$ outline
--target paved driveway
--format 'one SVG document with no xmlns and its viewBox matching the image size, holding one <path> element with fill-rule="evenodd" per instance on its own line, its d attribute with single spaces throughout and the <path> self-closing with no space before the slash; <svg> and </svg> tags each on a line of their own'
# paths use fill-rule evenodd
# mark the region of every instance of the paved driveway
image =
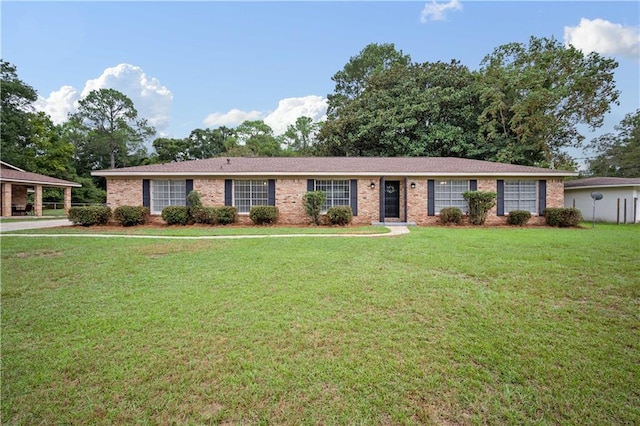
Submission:
<svg viewBox="0 0 640 426">
<path fill-rule="evenodd" d="M 21 230 L 26 229 L 35 229 L 56 227 L 63 226 L 69 226 L 73 224 L 67 219 L 36 220 L 30 221 L 16 221 L 9 219 L 3 221 L 0 225 L 0 232 L 4 232 Z"/>
</svg>

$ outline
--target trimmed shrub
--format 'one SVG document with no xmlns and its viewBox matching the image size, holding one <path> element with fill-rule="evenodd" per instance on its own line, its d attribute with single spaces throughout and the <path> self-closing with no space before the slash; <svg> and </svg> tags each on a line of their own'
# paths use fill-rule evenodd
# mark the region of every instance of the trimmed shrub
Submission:
<svg viewBox="0 0 640 426">
<path fill-rule="evenodd" d="M 104 225 L 108 223 L 112 215 L 112 212 L 110 208 L 105 206 L 86 206 L 84 207 L 72 207 L 69 209 L 68 218 L 73 224 L 78 225 L 85 226 Z"/>
<path fill-rule="evenodd" d="M 495 192 L 481 191 L 467 191 L 462 194 L 464 199 L 468 202 L 469 208 L 469 222 L 474 225 L 483 225 L 486 220 L 488 212 L 495 204 L 497 195 Z"/>
<path fill-rule="evenodd" d="M 200 198 L 200 194 L 196 191 L 191 190 L 187 196 L 187 202 L 188 206 L 193 208 L 202 207 L 202 203 Z"/>
<path fill-rule="evenodd" d="M 351 207 L 347 206 L 336 206 L 328 209 L 327 212 L 327 217 L 330 223 L 333 225 L 345 226 L 351 223 L 353 216 L 352 212 Z"/>
<path fill-rule="evenodd" d="M 237 208 L 230 206 L 223 206 L 215 208 L 217 213 L 218 224 L 223 225 L 232 224 L 236 222 L 237 218 Z"/>
<path fill-rule="evenodd" d="M 449 208 L 444 208 L 440 210 L 439 216 L 439 220 L 441 224 L 448 225 L 457 225 L 461 224 L 463 215 L 461 209 L 454 207 L 447 207 Z"/>
<path fill-rule="evenodd" d="M 521 210 L 514 210 L 509 212 L 507 219 L 507 224 L 514 226 L 525 226 L 531 217 L 531 213 L 529 211 Z"/>
<path fill-rule="evenodd" d="M 255 206 L 251 208 L 249 216 L 253 223 L 257 225 L 265 225 L 272 224 L 276 223 L 278 216 L 278 211 L 277 207 L 273 206 Z"/>
<path fill-rule="evenodd" d="M 111 209 L 106 206 L 86 206 L 84 207 L 72 207 L 69 209 L 68 218 L 73 224 L 83 226 L 106 225 L 111 217 L 112 213 Z"/>
<path fill-rule="evenodd" d="M 187 225 L 190 221 L 189 207 L 185 206 L 168 206 L 163 209 L 161 215 L 162 219 L 169 225 Z"/>
<path fill-rule="evenodd" d="M 134 226 L 141 225 L 145 224 L 148 220 L 149 216 L 149 211 L 146 207 L 138 206 L 121 206 L 114 209 L 113 214 L 113 218 L 116 222 L 125 227 L 130 226 Z"/>
<path fill-rule="evenodd" d="M 580 210 L 575 208 L 546 208 L 543 213 L 547 225 L 558 227 L 575 227 L 583 220 L 582 215 Z"/>
<path fill-rule="evenodd" d="M 303 200 L 305 208 L 307 215 L 311 217 L 314 224 L 316 225 L 320 225 L 320 214 L 325 201 L 326 201 L 326 196 L 325 192 L 321 191 L 309 191 L 303 196 Z"/>
<path fill-rule="evenodd" d="M 195 223 L 212 225 L 216 225 L 218 222 L 218 212 L 216 208 L 212 207 L 198 207 L 194 208 L 190 208 L 190 212 L 192 219 Z"/>
</svg>

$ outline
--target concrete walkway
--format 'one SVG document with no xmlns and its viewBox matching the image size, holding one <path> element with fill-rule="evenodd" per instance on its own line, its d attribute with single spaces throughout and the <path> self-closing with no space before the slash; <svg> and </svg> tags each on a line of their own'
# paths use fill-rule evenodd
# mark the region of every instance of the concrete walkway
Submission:
<svg viewBox="0 0 640 426">
<path fill-rule="evenodd" d="M 65 226 L 71 226 L 72 224 L 69 220 L 65 219 L 48 219 L 25 221 L 16 220 L 8 219 L 4 219 L 0 225 L 0 232 L 15 231 L 19 230 L 32 229 L 36 229 L 56 227 Z"/>
<path fill-rule="evenodd" d="M 11 236 L 26 237 L 75 237 L 108 238 L 127 238 L 150 239 L 180 239 L 184 240 L 223 239 L 245 239 L 268 238 L 312 237 L 365 237 L 369 238 L 376 237 L 392 237 L 407 234 L 410 232 L 407 226 L 388 226 L 390 232 L 377 234 L 283 234 L 261 235 L 234 235 L 202 236 L 164 236 L 142 235 L 116 234 L 9 234 L 0 234 L 1 237 Z M 26 222 L 4 223 L 0 224 L 0 232 L 8 232 L 26 229 L 34 229 L 63 226 L 67 226 L 71 225 L 71 221 L 65 220 L 51 220 Z"/>
</svg>

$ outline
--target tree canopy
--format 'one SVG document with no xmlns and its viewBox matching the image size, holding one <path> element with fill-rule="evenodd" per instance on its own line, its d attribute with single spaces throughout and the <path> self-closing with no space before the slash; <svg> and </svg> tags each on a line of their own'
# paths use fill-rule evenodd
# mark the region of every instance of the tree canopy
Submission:
<svg viewBox="0 0 640 426">
<path fill-rule="evenodd" d="M 90 92 L 85 98 L 80 100 L 78 110 L 71 118 L 74 123 L 80 131 L 85 132 L 84 149 L 86 153 L 91 152 L 93 159 L 92 163 L 95 168 L 112 168 L 132 165 L 132 159 L 138 160 L 147 156 L 146 149 L 143 142 L 155 134 L 155 129 L 147 123 L 147 119 L 139 118 L 133 103 L 127 96 L 117 90 L 104 88 Z"/>
<path fill-rule="evenodd" d="M 597 138 L 590 143 L 589 147 L 597 152 L 597 156 L 589 161 L 589 174 L 596 176 L 625 177 L 640 177 L 640 109 L 632 113 L 627 114 L 624 118 L 615 128 L 616 133 L 608 133 Z"/>
</svg>

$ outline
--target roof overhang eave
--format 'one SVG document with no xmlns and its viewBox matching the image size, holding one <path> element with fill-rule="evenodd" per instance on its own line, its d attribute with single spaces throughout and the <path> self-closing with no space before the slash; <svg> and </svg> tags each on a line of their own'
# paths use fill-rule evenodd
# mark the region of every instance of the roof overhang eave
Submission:
<svg viewBox="0 0 640 426">
<path fill-rule="evenodd" d="M 47 187 L 61 188 L 70 187 L 82 187 L 82 185 L 77 183 L 72 183 L 66 184 L 46 182 L 41 181 L 18 179 L 12 179 L 0 178 L 0 182 L 7 183 L 13 183 L 27 185 L 41 185 Z"/>
<path fill-rule="evenodd" d="M 448 176 L 453 177 L 557 177 L 559 178 L 579 175 L 575 172 L 562 172 L 554 171 L 550 173 L 544 172 L 507 172 L 503 173 L 497 172 L 378 172 L 354 172 L 350 171 L 318 172 L 313 171 L 303 172 L 228 172 L 224 173 L 216 172 L 127 172 L 101 171 L 94 171 L 90 175 L 101 177 L 117 177 L 121 178 L 136 177 L 229 177 L 237 176 L 242 177 L 252 176 L 259 177 L 291 177 L 324 176 L 384 177 L 412 177 L 416 178 L 423 177 L 431 177 L 435 176 L 440 177 Z"/>
</svg>

